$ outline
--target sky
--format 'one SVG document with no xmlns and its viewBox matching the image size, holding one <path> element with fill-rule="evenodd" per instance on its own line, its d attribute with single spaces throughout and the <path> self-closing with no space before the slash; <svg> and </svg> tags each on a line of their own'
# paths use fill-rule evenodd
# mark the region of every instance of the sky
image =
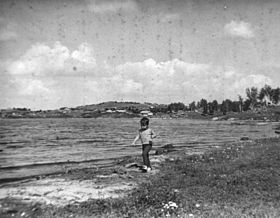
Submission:
<svg viewBox="0 0 280 218">
<path fill-rule="evenodd" d="M 238 99 L 238 95 L 245 97 L 245 89 L 252 86 L 260 88 L 267 84 L 275 88 L 280 86 L 280 42 L 280 1 L 274 0 L 111 0 L 0 0 L 0 108 L 24 107 L 34 109 L 54 109 L 62 107 L 73 107 L 110 101 L 127 101 L 161 103 L 182 102 L 187 104 L 204 98 L 208 100 Z"/>
</svg>

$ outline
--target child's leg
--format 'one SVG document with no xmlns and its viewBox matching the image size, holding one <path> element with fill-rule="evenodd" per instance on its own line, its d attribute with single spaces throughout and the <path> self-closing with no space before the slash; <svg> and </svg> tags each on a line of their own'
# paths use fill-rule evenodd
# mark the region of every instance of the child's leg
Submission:
<svg viewBox="0 0 280 218">
<path fill-rule="evenodd" d="M 145 144 L 147 145 L 142 145 L 142 154 L 144 166 L 145 165 L 148 167 L 152 167 L 150 166 L 149 153 L 150 149 L 151 151 L 152 145 L 150 144 Z"/>
</svg>

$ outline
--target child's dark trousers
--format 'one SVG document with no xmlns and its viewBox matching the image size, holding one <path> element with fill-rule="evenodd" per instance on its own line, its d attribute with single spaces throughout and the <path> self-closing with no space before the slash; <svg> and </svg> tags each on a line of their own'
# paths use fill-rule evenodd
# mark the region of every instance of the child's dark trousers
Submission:
<svg viewBox="0 0 280 218">
<path fill-rule="evenodd" d="M 142 147 L 142 154 L 144 166 L 145 164 L 147 167 L 151 167 L 149 157 L 149 153 L 152 147 L 152 143 L 148 143 L 150 144 L 143 144 Z"/>
</svg>

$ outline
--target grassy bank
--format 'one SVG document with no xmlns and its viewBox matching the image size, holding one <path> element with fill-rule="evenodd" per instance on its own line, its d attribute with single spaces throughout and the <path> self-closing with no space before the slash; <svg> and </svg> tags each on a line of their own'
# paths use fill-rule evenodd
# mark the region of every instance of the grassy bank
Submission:
<svg viewBox="0 0 280 218">
<path fill-rule="evenodd" d="M 93 200 L 75 205 L 71 204 L 60 208 L 38 204 L 24 205 L 19 202 L 17 206 L 24 209 L 17 213 L 1 214 L 10 217 L 60 217 L 280 217 L 280 138 L 273 138 L 271 139 L 263 139 L 253 142 L 244 142 L 237 144 L 231 144 L 218 148 L 214 147 L 204 154 L 200 154 L 188 156 L 182 152 L 178 153 L 171 153 L 165 162 L 161 163 L 160 172 L 156 174 L 138 174 L 145 182 L 126 197 L 121 199 L 113 199 Z"/>
<path fill-rule="evenodd" d="M 175 155 L 163 164 L 161 171 L 157 176 L 153 176 L 127 197 L 123 199 L 95 200 L 97 201 L 86 202 L 76 206 L 70 206 L 59 209 L 51 208 L 46 208 L 38 210 L 36 215 L 44 217 L 165 217 L 169 216 L 174 217 L 280 217 L 280 194 L 279 190 L 280 182 L 280 141 L 278 137 L 273 139 L 264 139 L 253 142 L 249 142 L 232 145 L 228 145 L 222 148 L 213 150 L 202 155 L 185 156 L 181 154 Z"/>
</svg>

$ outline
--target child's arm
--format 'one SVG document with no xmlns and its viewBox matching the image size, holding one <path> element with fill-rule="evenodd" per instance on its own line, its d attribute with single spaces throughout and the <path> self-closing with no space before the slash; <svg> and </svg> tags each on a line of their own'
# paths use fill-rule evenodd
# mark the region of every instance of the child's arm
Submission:
<svg viewBox="0 0 280 218">
<path fill-rule="evenodd" d="M 135 138 L 133 142 L 132 143 L 133 146 L 135 146 L 136 141 L 139 140 L 139 133 Z"/>
<path fill-rule="evenodd" d="M 152 130 L 151 133 L 152 134 L 151 137 L 152 139 L 157 137 L 156 133 Z"/>
</svg>

